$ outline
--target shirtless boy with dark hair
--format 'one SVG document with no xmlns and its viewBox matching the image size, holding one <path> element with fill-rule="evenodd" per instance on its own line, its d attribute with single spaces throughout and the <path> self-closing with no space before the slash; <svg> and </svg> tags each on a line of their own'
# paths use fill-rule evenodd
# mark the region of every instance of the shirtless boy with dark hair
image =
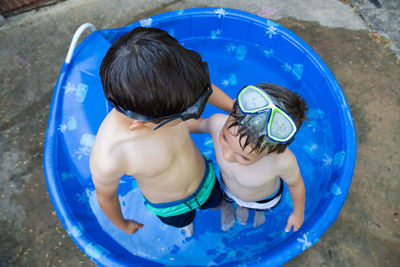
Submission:
<svg viewBox="0 0 400 267">
<path fill-rule="evenodd" d="M 211 85 L 207 65 L 196 52 L 185 48 L 164 31 L 159 29 L 138 27 L 118 39 L 109 49 L 101 65 L 100 74 L 106 98 L 113 104 L 114 108 L 106 117 L 99 128 L 90 158 L 90 167 L 98 201 L 102 210 L 112 223 L 124 231 L 131 234 L 144 226 L 140 223 L 123 217 L 117 192 L 121 176 L 129 175 L 135 178 L 145 200 L 145 205 L 165 223 L 172 226 L 183 228 L 187 236 L 193 235 L 193 222 L 197 208 L 204 209 L 219 207 L 222 199 L 222 194 L 219 183 L 215 176 L 213 164 L 202 155 L 190 137 L 188 128 L 184 120 L 200 117 L 208 98 L 210 103 L 227 111 L 232 108 L 232 100 L 215 86 Z"/>
</svg>

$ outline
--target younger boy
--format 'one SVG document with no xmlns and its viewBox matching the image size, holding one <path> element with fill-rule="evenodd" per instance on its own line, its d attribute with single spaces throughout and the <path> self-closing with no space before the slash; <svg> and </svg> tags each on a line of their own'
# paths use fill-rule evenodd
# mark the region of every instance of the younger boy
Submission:
<svg viewBox="0 0 400 267">
<path fill-rule="evenodd" d="M 293 140 L 296 133 L 305 119 L 307 108 L 305 101 L 298 95 L 279 85 L 267 83 L 262 83 L 255 86 L 246 86 L 240 91 L 230 115 L 215 114 L 208 119 L 190 120 L 189 124 L 192 132 L 204 132 L 212 134 L 216 158 L 221 170 L 221 180 L 225 195 L 225 201 L 221 209 L 221 224 L 224 232 L 234 225 L 234 210 L 233 201 L 237 204 L 236 216 L 240 224 L 246 224 L 250 209 L 255 209 L 254 228 L 265 222 L 264 212 L 277 206 L 282 199 L 283 181 L 287 184 L 293 203 L 293 211 L 288 220 L 285 230 L 289 232 L 292 226 L 296 232 L 303 223 L 304 217 L 305 191 L 303 182 L 295 156 L 287 147 Z"/>
<path fill-rule="evenodd" d="M 90 158 L 90 167 L 99 205 L 107 217 L 118 227 L 127 233 L 133 234 L 144 225 L 134 220 L 123 218 L 117 192 L 121 176 L 126 174 L 135 178 L 145 200 L 145 205 L 165 223 L 172 226 L 183 228 L 186 235 L 191 236 L 193 232 L 193 222 L 197 208 L 205 209 L 218 207 L 223 199 L 218 181 L 215 177 L 213 164 L 204 158 L 191 139 L 186 124 L 180 122 L 192 118 L 198 118 L 203 111 L 208 98 L 212 93 L 207 66 L 198 53 L 184 48 L 176 40 L 160 29 L 138 27 L 118 39 L 109 49 L 101 65 L 100 74 L 106 98 L 114 105 L 114 109 L 107 115 L 99 128 Z M 231 99 L 215 86 L 210 102 L 226 110 L 230 110 L 232 106 Z"/>
</svg>

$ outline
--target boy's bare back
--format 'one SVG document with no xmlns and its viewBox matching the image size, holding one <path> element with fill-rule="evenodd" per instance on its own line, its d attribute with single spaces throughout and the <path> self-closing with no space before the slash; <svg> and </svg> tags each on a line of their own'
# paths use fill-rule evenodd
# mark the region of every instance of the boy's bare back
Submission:
<svg viewBox="0 0 400 267">
<path fill-rule="evenodd" d="M 222 200 L 222 192 L 216 179 L 212 162 L 205 160 L 191 139 L 186 124 L 182 122 L 191 118 L 199 118 L 204 110 L 207 100 L 219 107 L 231 108 L 229 97 L 217 88 L 211 85 L 207 62 L 202 61 L 200 54 L 184 47 L 164 30 L 150 27 L 137 27 L 117 39 L 107 52 L 100 67 L 100 76 L 106 98 L 115 107 L 104 120 L 99 130 L 91 153 L 90 166 L 96 191 L 97 201 L 104 213 L 114 225 L 129 234 L 137 232 L 143 225 L 132 219 L 126 219 L 122 213 L 118 195 L 119 179 L 125 174 L 133 176 L 137 181 L 138 186 L 144 197 L 144 204 L 151 211 L 165 224 L 183 229 L 189 237 L 193 232 L 193 222 L 197 209 L 216 208 Z"/>
<path fill-rule="evenodd" d="M 133 130 L 129 129 L 131 123 L 130 119 L 113 110 L 109 113 L 99 129 L 91 155 L 90 166 L 96 186 L 114 187 L 118 188 L 120 177 L 126 174 L 134 177 L 145 198 L 154 203 L 169 202 L 185 198 L 191 194 L 198 188 L 205 169 L 205 164 L 201 154 L 191 139 L 185 123 L 178 123 L 153 131 L 151 124 L 145 124 Z"/>
</svg>

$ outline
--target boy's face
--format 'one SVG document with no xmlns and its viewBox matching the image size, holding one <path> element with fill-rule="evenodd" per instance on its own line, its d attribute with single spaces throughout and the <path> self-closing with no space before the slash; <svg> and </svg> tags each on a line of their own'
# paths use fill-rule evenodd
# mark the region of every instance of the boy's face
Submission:
<svg viewBox="0 0 400 267">
<path fill-rule="evenodd" d="M 222 151 L 224 159 L 229 162 L 235 162 L 241 165 L 247 166 L 252 164 L 263 158 L 266 154 L 265 150 L 259 154 L 254 151 L 251 152 L 252 149 L 251 144 L 245 147 L 244 151 L 239 142 L 239 136 L 235 136 L 238 127 L 233 127 L 228 129 L 228 127 L 232 122 L 232 118 L 229 116 L 222 129 L 220 133 L 219 140 L 222 147 Z M 245 141 L 245 138 L 242 139 L 242 145 Z"/>
</svg>

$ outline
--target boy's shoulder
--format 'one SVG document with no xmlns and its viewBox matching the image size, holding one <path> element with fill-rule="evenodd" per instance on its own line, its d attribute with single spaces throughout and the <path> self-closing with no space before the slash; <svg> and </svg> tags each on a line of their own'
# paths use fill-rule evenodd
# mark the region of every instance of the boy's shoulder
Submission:
<svg viewBox="0 0 400 267">
<path fill-rule="evenodd" d="M 118 172 L 122 169 L 123 163 L 123 152 L 124 148 L 123 143 L 124 137 L 129 131 L 123 131 L 121 126 L 112 118 L 113 114 L 110 112 L 103 121 L 98 131 L 91 151 L 90 158 L 90 167 L 97 169 L 100 173 Z"/>
<path fill-rule="evenodd" d="M 106 117 L 103 121 L 98 130 L 93 146 L 93 150 L 94 150 L 98 153 L 107 154 L 109 153 L 118 146 L 118 143 L 120 143 L 120 139 L 122 139 L 121 135 L 123 135 L 123 130 L 122 132 L 119 126 L 108 117 Z"/>
<path fill-rule="evenodd" d="M 123 163 L 123 159 L 119 158 L 117 153 L 113 153 L 110 149 L 105 147 L 100 144 L 95 142 L 90 155 L 90 168 L 93 178 L 97 178 L 95 179 L 102 182 L 107 182 L 107 180 L 122 176 L 124 174 Z"/>
<path fill-rule="evenodd" d="M 274 165 L 277 169 L 278 173 L 279 173 L 281 178 L 288 184 L 290 184 L 294 183 L 298 180 L 299 176 L 301 178 L 299 165 L 298 165 L 296 157 L 292 151 L 288 148 L 282 153 L 276 155 L 278 155 L 278 156 L 276 161 Z"/>
<path fill-rule="evenodd" d="M 285 179 L 285 178 L 292 177 L 294 173 L 298 173 L 299 169 L 299 168 L 296 157 L 292 151 L 288 148 L 283 152 L 278 154 L 279 153 L 273 153 L 274 160 L 273 165 L 276 169 L 281 175 L 281 177 Z"/>
<path fill-rule="evenodd" d="M 275 167 L 283 170 L 286 169 L 294 167 L 292 166 L 297 166 L 297 161 L 295 156 L 293 152 L 288 148 L 286 148 L 284 152 L 280 153 L 275 153 L 277 152 L 268 155 L 265 157 L 269 158 L 274 161 Z"/>
<path fill-rule="evenodd" d="M 209 126 L 212 131 L 220 130 L 223 126 L 228 118 L 228 115 L 220 113 L 215 113 L 217 114 L 214 114 L 208 118 L 208 122 Z"/>
</svg>

